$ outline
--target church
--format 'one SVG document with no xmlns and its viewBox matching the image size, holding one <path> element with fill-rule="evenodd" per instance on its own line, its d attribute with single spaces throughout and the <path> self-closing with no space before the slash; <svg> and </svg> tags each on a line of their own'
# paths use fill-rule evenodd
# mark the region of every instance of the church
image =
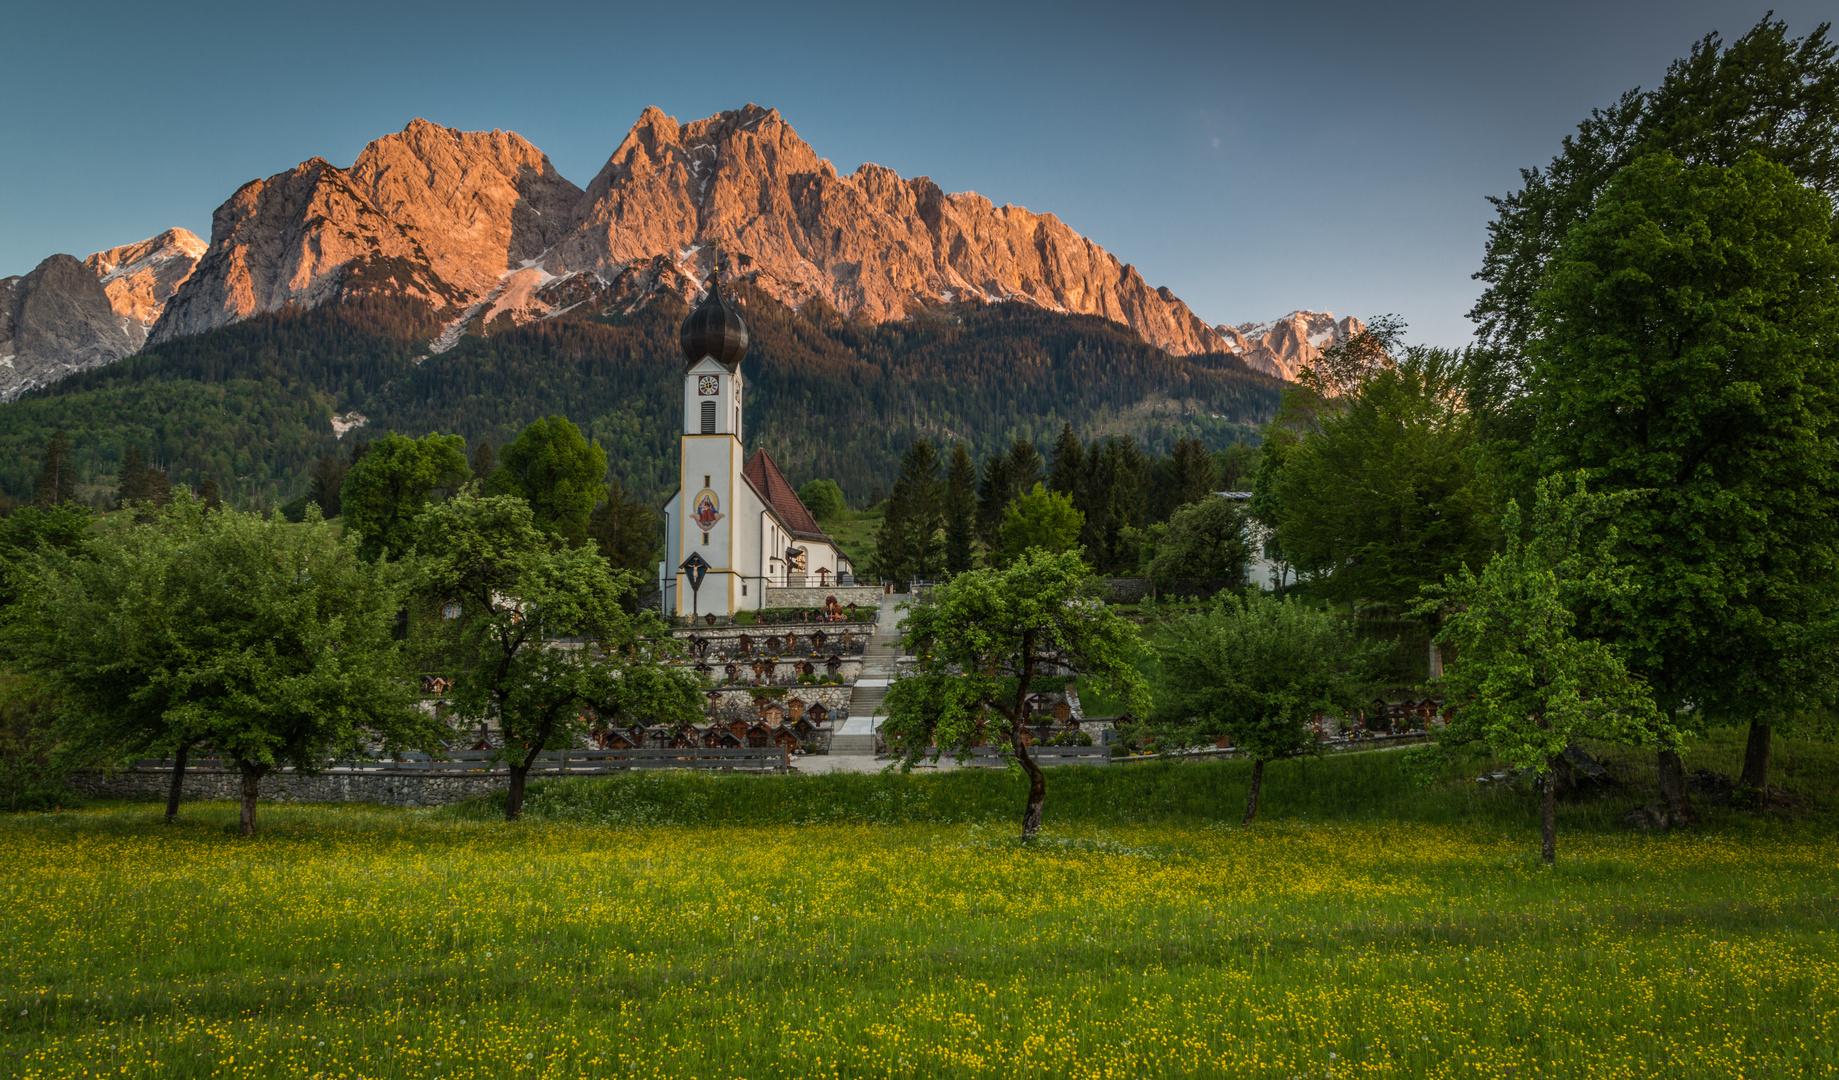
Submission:
<svg viewBox="0 0 1839 1080">
<path fill-rule="evenodd" d="M 852 582 L 854 569 L 836 544 L 820 527 L 764 448 L 743 457 L 744 383 L 741 367 L 749 342 L 742 317 L 720 296 L 719 266 L 710 279 L 707 295 L 683 322 L 679 341 L 688 366 L 684 374 L 679 487 L 664 505 L 666 552 L 658 572 L 665 614 L 681 616 L 732 616 L 735 612 L 763 608 L 769 587 L 821 587 Z"/>
</svg>

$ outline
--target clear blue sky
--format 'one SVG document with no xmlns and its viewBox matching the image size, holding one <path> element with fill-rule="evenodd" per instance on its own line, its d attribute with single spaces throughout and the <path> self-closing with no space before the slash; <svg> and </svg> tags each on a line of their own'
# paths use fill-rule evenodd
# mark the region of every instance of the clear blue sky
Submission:
<svg viewBox="0 0 1839 1080">
<path fill-rule="evenodd" d="M 179 225 L 208 238 L 211 211 L 241 184 L 317 155 L 348 166 L 364 143 L 419 116 L 457 128 L 515 130 L 547 152 L 563 174 L 584 187 L 647 104 L 686 121 L 752 101 L 777 108 L 808 142 L 845 172 L 864 160 L 1058 216 L 1215 322 L 1271 318 L 1296 308 L 1404 315 L 1416 341 L 1462 344 L 1492 195 L 1513 189 L 1519 167 L 1545 163 L 1586 112 L 1633 86 L 1654 86 L 1669 62 L 1710 29 L 1734 40 L 1772 6 L 1798 37 L 1839 11 L 1830 1 L 1477 3 L 1037 4 L 406 4 L 334 1 L 315 4 L 21 4 L 9 10 L 0 85 L 0 276 L 25 272 L 54 251 L 80 256 Z"/>
</svg>

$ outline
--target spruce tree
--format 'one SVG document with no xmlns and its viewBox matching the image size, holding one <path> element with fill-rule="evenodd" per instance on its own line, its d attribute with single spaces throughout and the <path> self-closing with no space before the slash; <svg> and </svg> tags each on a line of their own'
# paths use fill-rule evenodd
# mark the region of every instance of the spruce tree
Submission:
<svg viewBox="0 0 1839 1080">
<path fill-rule="evenodd" d="M 977 472 L 965 444 L 957 441 L 954 446 L 946 483 L 945 506 L 945 560 L 947 573 L 955 575 L 972 569 L 977 507 L 976 492 Z"/>
<path fill-rule="evenodd" d="M 119 475 L 116 501 L 118 508 L 125 508 L 130 502 L 145 501 L 148 497 L 142 452 L 138 446 L 130 445 L 126 451 Z"/>
<path fill-rule="evenodd" d="M 36 485 L 36 503 L 45 507 L 63 505 L 74 501 L 76 477 L 69 440 L 64 430 L 59 429 L 49 439 L 46 446 L 42 470 Z"/>
<path fill-rule="evenodd" d="M 1051 469 L 1048 474 L 1047 485 L 1049 490 L 1069 496 L 1077 508 L 1082 505 L 1086 465 L 1084 447 L 1075 433 L 1070 422 L 1065 422 L 1055 444 Z"/>
<path fill-rule="evenodd" d="M 903 456 L 902 472 L 895 485 L 887 514 L 877 540 L 877 561 L 884 576 L 898 582 L 931 579 L 942 571 L 940 532 L 944 525 L 944 487 L 939 476 L 939 455 L 930 440 L 921 438 L 911 445 Z"/>
<path fill-rule="evenodd" d="M 1213 456 L 1196 437 L 1184 437 L 1176 443 L 1169 462 L 1169 511 L 1185 505 L 1199 502 L 1210 496 L 1217 490 L 1218 480 L 1217 468 Z"/>
<path fill-rule="evenodd" d="M 482 482 L 489 478 L 497 467 L 497 458 L 491 443 L 482 440 L 474 452 L 471 465 L 474 478 Z"/>
<path fill-rule="evenodd" d="M 199 496 L 207 512 L 222 510 L 221 492 L 218 484 L 213 479 L 205 479 L 202 483 Z"/>
<path fill-rule="evenodd" d="M 1004 505 L 1032 491 L 1035 484 L 1042 482 L 1044 462 L 1037 448 L 1029 441 L 1018 437 L 1012 445 L 1008 458 L 1008 496 Z"/>
<path fill-rule="evenodd" d="M 977 529 L 979 537 L 987 548 L 994 549 L 997 543 L 1005 509 L 1012 498 L 1007 456 L 994 453 L 986 459 L 978 490 Z"/>
</svg>

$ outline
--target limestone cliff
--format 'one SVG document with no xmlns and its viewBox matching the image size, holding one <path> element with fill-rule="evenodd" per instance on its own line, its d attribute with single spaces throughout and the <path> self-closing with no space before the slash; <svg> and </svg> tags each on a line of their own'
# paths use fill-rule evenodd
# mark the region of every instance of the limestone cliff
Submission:
<svg viewBox="0 0 1839 1080">
<path fill-rule="evenodd" d="M 1248 322 L 1233 326 L 1222 324 L 1214 328 L 1229 348 L 1255 370 L 1293 381 L 1299 370 L 1319 357 L 1321 349 L 1355 336 L 1365 329 L 1364 323 L 1352 316 L 1336 321 L 1332 313 L 1299 310 L 1276 320 L 1265 322 Z"/>
<path fill-rule="evenodd" d="M 120 325 L 102 284 L 92 271 L 70 254 L 57 254 L 46 259 L 27 275 L 0 279 L 0 400 L 11 401 L 24 391 L 46 385 L 64 376 L 116 360 L 132 351 L 132 344 Z"/>
<path fill-rule="evenodd" d="M 513 132 L 458 132 L 419 119 L 399 133 L 370 142 L 348 170 L 315 157 L 285 172 L 246 184 L 214 213 L 210 248 L 150 336 L 153 342 L 218 326 L 290 304 L 311 307 L 359 288 L 383 288 L 424 299 L 438 308 L 463 308 L 495 291 L 506 273 L 541 255 L 561 237 L 581 190 L 558 174 L 545 155 Z"/>
<path fill-rule="evenodd" d="M 91 254 L 84 263 L 99 279 L 133 352 L 143 343 L 168 302 L 192 272 L 206 249 L 205 243 L 186 229 L 172 228 L 148 240 Z"/>
<path fill-rule="evenodd" d="M 992 203 L 976 193 L 946 194 L 926 177 L 904 179 L 891 170 L 867 163 L 844 178 L 772 110 L 752 106 L 683 125 L 649 107 L 587 189 L 573 215 L 573 229 L 544 263 L 546 273 L 562 277 L 587 271 L 622 295 L 636 288 L 692 289 L 706 273 L 718 244 L 731 273 L 751 277 L 762 290 L 795 307 L 816 298 L 851 316 L 873 322 L 898 319 L 925 307 L 965 300 L 1019 300 L 1062 311 L 1098 315 L 1129 326 L 1146 340 L 1178 355 L 1222 350 L 1219 336 L 1166 289 L 1150 288 L 1138 272 L 1050 215 Z M 579 301 L 581 288 L 549 294 Z"/>
</svg>

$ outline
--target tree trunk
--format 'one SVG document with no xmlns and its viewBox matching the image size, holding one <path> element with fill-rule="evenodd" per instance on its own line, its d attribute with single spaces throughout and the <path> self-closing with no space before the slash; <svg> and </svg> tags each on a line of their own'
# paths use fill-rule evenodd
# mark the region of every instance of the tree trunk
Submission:
<svg viewBox="0 0 1839 1080">
<path fill-rule="evenodd" d="M 1248 801 L 1242 825 L 1249 826 L 1253 821 L 1257 811 L 1261 791 L 1265 762 L 1262 758 L 1253 761 L 1253 768 Z"/>
<path fill-rule="evenodd" d="M 240 835 L 245 837 L 252 836 L 255 830 L 257 800 L 259 796 L 259 781 L 267 770 L 267 766 L 262 766 L 246 760 L 238 760 L 242 776 Z"/>
<path fill-rule="evenodd" d="M 1752 722 L 1748 736 L 1741 782 L 1761 793 L 1767 790 L 1771 761 L 1772 725 Z"/>
<path fill-rule="evenodd" d="M 1433 639 L 1429 644 L 1428 665 L 1428 681 L 1436 681 L 1443 679 L 1443 664 L 1442 655 L 1439 643 Z"/>
<path fill-rule="evenodd" d="M 1548 763 L 1547 773 L 1544 778 L 1544 788 L 1541 815 L 1542 837 L 1542 859 L 1548 866 L 1555 862 L 1555 822 L 1557 763 L 1558 759 L 1554 756 Z"/>
<path fill-rule="evenodd" d="M 507 822 L 520 820 L 524 799 L 526 778 L 529 768 L 528 764 L 520 765 L 512 764 L 510 768 L 511 776 L 505 807 L 505 818 Z"/>
<path fill-rule="evenodd" d="M 1044 773 L 1038 764 L 1034 762 L 1022 740 L 1018 724 L 1012 732 L 1012 748 L 1028 777 L 1030 784 L 1022 825 L 1022 838 L 1024 842 L 1031 842 L 1042 826 L 1045 791 Z"/>
<path fill-rule="evenodd" d="M 1663 749 L 1657 755 L 1660 785 L 1665 800 L 1678 825 L 1698 825 L 1699 819 L 1695 806 L 1685 788 L 1683 764 L 1677 750 Z"/>
<path fill-rule="evenodd" d="M 181 743 L 177 750 L 169 791 L 164 821 L 169 825 L 175 820 L 181 800 L 185 768 L 186 768 L 189 749 L 189 743 Z"/>
</svg>

